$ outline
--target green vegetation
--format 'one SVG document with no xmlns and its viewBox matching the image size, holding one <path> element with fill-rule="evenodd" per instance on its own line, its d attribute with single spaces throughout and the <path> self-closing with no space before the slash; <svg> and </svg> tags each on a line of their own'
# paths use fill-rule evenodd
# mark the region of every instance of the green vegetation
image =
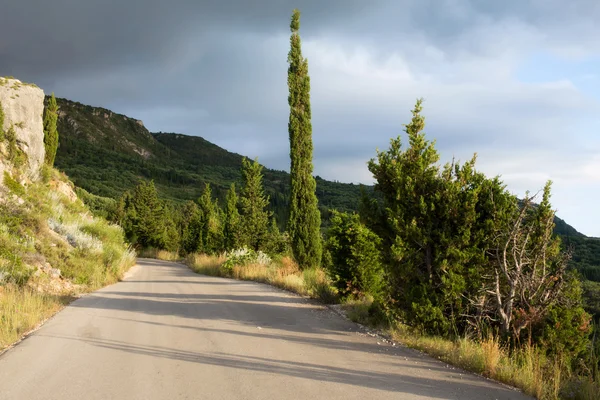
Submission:
<svg viewBox="0 0 600 400">
<path fill-rule="evenodd" d="M 241 219 L 238 208 L 238 197 L 235 188 L 235 184 L 231 184 L 230 190 L 228 191 L 226 200 L 224 222 L 224 250 L 229 251 L 239 248 L 242 242 Z"/>
<path fill-rule="evenodd" d="M 122 224 L 127 238 L 147 255 L 168 259 L 183 257 L 195 272 L 263 282 L 329 302 L 341 301 L 353 319 L 385 329 L 409 345 L 427 351 L 453 363 L 515 385 L 540 398 L 598 398 L 599 358 L 600 344 L 596 340 L 597 326 L 584 308 L 595 313 L 600 309 L 600 287 L 593 282 L 581 282 L 575 265 L 587 279 L 600 279 L 598 241 L 579 234 L 556 216 L 551 206 L 551 181 L 537 194 L 518 199 L 509 192 L 499 176 L 491 178 L 476 170 L 476 158 L 442 165 L 434 142 L 427 139 L 421 99 L 417 101 L 409 124 L 405 125 L 406 145 L 400 136 L 391 140 L 389 149 L 378 153 L 368 164 L 377 184 L 372 189 L 327 182 L 312 175 L 312 138 L 309 77 L 298 34 L 300 14 L 296 9 L 292 17 L 288 76 L 290 116 L 289 122 L 291 174 L 270 170 L 198 138 L 175 134 L 150 134 L 140 122 L 105 110 L 61 100 L 60 141 L 57 164 L 72 174 L 95 213 Z M 8 261 L 16 285 L 29 280 L 25 260 L 16 256 Z M 87 252 L 97 248 L 97 241 L 72 236 Z M 100 228 L 88 227 L 80 231 L 90 236 L 105 237 Z M 55 232 L 69 233 L 73 229 L 56 225 Z M 288 221 L 287 230 L 281 233 L 282 221 Z M 240 198 L 235 191 L 235 184 L 241 184 Z M 14 226 L 23 226 L 23 221 L 11 221 Z"/>
<path fill-rule="evenodd" d="M 337 294 L 326 274 L 320 268 L 308 268 L 303 270 L 288 256 L 278 257 L 272 260 L 263 253 L 246 249 L 242 249 L 226 255 L 216 256 L 210 256 L 202 254 L 193 254 L 186 257 L 185 262 L 194 272 L 212 276 L 228 277 L 241 280 L 247 280 L 265 283 L 302 295 L 319 299 L 327 303 L 335 302 Z"/>
<path fill-rule="evenodd" d="M 57 130 L 58 108 L 55 96 L 54 96 L 53 92 L 50 98 L 49 98 L 47 107 L 45 108 L 43 124 L 44 128 L 45 161 L 47 165 L 52 166 L 54 165 L 54 163 L 59 142 L 59 134 Z"/>
<path fill-rule="evenodd" d="M 4 180 L 3 182 L 4 184 L 10 192 L 18 196 L 22 196 L 25 195 L 25 189 L 19 182 L 12 178 L 12 176 L 6 171 L 4 171 Z"/>
<path fill-rule="evenodd" d="M 160 198 L 180 205 L 199 199 L 206 183 L 210 183 L 213 196 L 223 202 L 232 183 L 241 184 L 242 180 L 241 169 L 243 156 L 229 152 L 199 137 L 168 133 L 151 134 L 138 121 L 105 109 L 88 106 L 58 98 L 57 103 L 61 111 L 58 121 L 59 139 L 60 143 L 55 164 L 69 175 L 77 187 L 96 197 L 84 196 L 83 198 L 95 214 L 120 222 L 112 217 L 115 202 L 128 190 L 133 190 L 141 180 L 153 180 Z M 573 257 L 570 261 L 570 265 L 580 271 L 586 279 L 600 281 L 600 239 L 585 237 L 560 219 L 556 218 L 556 231 L 561 237 L 564 247 L 572 249 Z M 316 176 L 317 194 L 324 229 L 328 228 L 331 208 L 345 213 L 358 211 L 361 204 L 361 186 L 327 181 Z M 265 194 L 270 198 L 269 210 L 273 212 L 280 230 L 284 230 L 289 214 L 290 175 L 282 171 L 263 169 Z M 374 195 L 372 187 L 364 187 L 368 200 Z M 374 213 L 379 211 L 375 208 L 366 208 Z"/>
<path fill-rule="evenodd" d="M 170 250 L 176 250 L 178 245 L 178 236 L 173 225 L 173 220 L 169 214 L 168 209 L 164 202 L 159 200 L 153 181 L 140 183 L 132 192 L 126 192 L 119 204 L 119 210 L 120 222 L 124 229 L 127 238 L 131 243 L 135 243 L 144 248 L 156 248 Z"/>
<path fill-rule="evenodd" d="M 122 224 L 128 240 L 140 249 L 152 248 L 174 252 L 178 252 L 183 255 L 198 252 L 209 254 L 217 254 L 245 247 L 258 251 L 281 252 L 286 250 L 286 237 L 282 235 L 274 222 L 269 226 L 271 212 L 267 210 L 268 200 L 263 191 L 262 176 L 262 167 L 257 161 L 251 162 L 244 158 L 242 169 L 243 183 L 241 197 L 237 197 L 234 185 L 230 188 L 224 210 L 220 207 L 218 199 L 214 198 L 210 184 L 206 184 L 203 193 L 197 201 L 189 201 L 183 205 L 174 205 L 167 201 L 159 199 L 153 181 L 140 183 L 133 191 L 125 192 L 116 205 L 109 201 L 99 201 L 97 197 L 84 192 L 84 196 L 97 209 L 96 214 L 106 215 L 113 221 Z"/>
<path fill-rule="evenodd" d="M 242 168 L 243 184 L 240 201 L 240 206 L 242 243 L 255 250 L 265 249 L 268 245 L 269 227 L 269 220 L 271 213 L 265 209 L 269 203 L 269 199 L 263 194 L 262 173 L 263 168 L 256 159 L 252 164 L 249 160 L 244 159 Z"/>
<path fill-rule="evenodd" d="M 287 227 L 290 237 L 291 247 L 296 261 L 303 267 L 311 267 L 319 265 L 321 261 L 322 249 L 320 233 L 321 220 L 315 193 L 316 185 L 313 175 L 312 155 L 313 151 L 310 97 L 310 78 L 308 74 L 308 61 L 302 56 L 301 41 L 298 31 L 300 26 L 300 10 L 294 9 L 290 26 L 292 34 L 290 40 L 288 79 L 289 94 L 288 99 L 290 110 L 288 127 L 289 131 L 291 166 L 290 172 L 291 178 L 290 213 Z"/>
<path fill-rule="evenodd" d="M 93 290 L 116 281 L 135 262 L 135 255 L 124 243 L 123 232 L 119 226 L 108 224 L 105 220 L 91 217 L 81 200 L 72 201 L 52 188 L 58 181 L 66 182 L 66 178 L 54 171 L 48 184 L 41 182 L 23 186 L 5 171 L 4 184 L 17 197 L 3 196 L 0 202 L 0 321 L 0 349 L 17 340 L 20 336 L 57 311 L 76 293 Z M 59 279 L 61 275 L 65 280 Z"/>
<path fill-rule="evenodd" d="M 381 299 L 384 272 L 380 253 L 381 239 L 361 223 L 358 215 L 334 212 L 325 247 L 328 259 L 326 263 L 327 270 L 332 278 L 337 289 L 345 297 L 360 297 L 368 294 L 380 300 Z"/>
<path fill-rule="evenodd" d="M 377 181 L 374 195 L 363 193 L 361 215 L 333 212 L 325 240 L 324 270 L 320 268 L 300 269 L 288 257 L 242 249 L 215 256 L 191 254 L 185 260 L 195 272 L 264 282 L 329 302 L 341 301 L 349 316 L 356 321 L 380 327 L 402 342 L 460 366 L 519 387 L 528 393 L 544 399 L 566 398 L 571 392 L 577 398 L 595 398 L 598 394 L 598 344 L 593 341 L 591 317 L 584 310 L 583 293 L 600 291 L 597 287 L 582 286 L 575 273 L 568 269 L 569 254 L 561 250 L 561 242 L 555 231 L 555 216 L 550 203 L 551 181 L 542 189 L 539 204 L 534 204 L 537 194 L 520 200 L 508 192 L 499 177 L 489 178 L 475 169 L 476 157 L 463 164 L 453 162 L 442 167 L 438 165 L 439 155 L 434 145 L 424 134 L 425 120 L 421 114 L 422 104 L 418 101 L 413 111 L 412 121 L 404 127 L 409 143 L 404 148 L 400 137 L 392 140 L 389 148 L 368 163 Z"/>
<path fill-rule="evenodd" d="M 0 105 L 0 139 L 4 142 L 0 149 L 0 158 L 6 168 L 0 182 L 0 351 L 61 308 L 76 294 L 93 290 L 116 281 L 135 261 L 135 254 L 124 242 L 123 230 L 101 218 L 92 217 L 82 201 L 65 192 L 72 190 L 72 185 L 64 175 L 47 165 L 42 166 L 41 181 L 30 182 L 22 177 L 21 167 L 27 159 L 27 154 L 16 144 L 16 135 L 12 124 L 7 133 L 3 131 L 4 113 Z"/>
<path fill-rule="evenodd" d="M 223 202 L 232 183 L 241 188 L 242 178 L 241 171 L 243 156 L 229 152 L 199 137 L 170 133 L 150 133 L 138 121 L 105 109 L 88 106 L 58 98 L 57 103 L 60 109 L 58 122 L 59 146 L 55 163 L 58 168 L 68 174 L 77 186 L 97 196 L 117 199 L 128 190 L 133 190 L 141 180 L 153 180 L 160 198 L 179 204 L 197 200 L 201 195 L 206 183 L 210 184 L 214 196 Z M 324 180 L 316 176 L 317 195 L 325 227 L 329 208 L 334 208 L 343 211 L 354 211 L 360 195 L 360 186 Z M 269 210 L 273 212 L 280 229 L 284 231 L 289 212 L 290 174 L 265 168 L 263 172 L 265 193 L 270 199 Z"/>
</svg>

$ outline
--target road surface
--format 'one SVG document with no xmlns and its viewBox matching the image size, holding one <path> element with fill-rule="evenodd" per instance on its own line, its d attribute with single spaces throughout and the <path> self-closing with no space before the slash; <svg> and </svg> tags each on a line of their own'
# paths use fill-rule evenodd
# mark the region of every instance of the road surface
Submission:
<svg viewBox="0 0 600 400">
<path fill-rule="evenodd" d="M 394 347 L 363 333 L 358 326 L 340 317 L 326 307 L 262 284 L 195 275 L 181 264 L 152 260 L 139 260 L 132 274 L 123 281 L 78 299 L 17 346 L 0 356 L 0 399 L 88 400 L 97 399 L 212 399 L 216 400 L 259 399 L 273 400 L 296 399 L 378 399 L 530 399 L 516 391 L 454 368 L 409 349 Z"/>
</svg>

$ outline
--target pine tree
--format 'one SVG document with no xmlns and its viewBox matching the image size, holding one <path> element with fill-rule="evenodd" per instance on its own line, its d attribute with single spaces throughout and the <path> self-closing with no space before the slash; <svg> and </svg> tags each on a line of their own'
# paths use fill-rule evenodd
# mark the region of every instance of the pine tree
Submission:
<svg viewBox="0 0 600 400">
<path fill-rule="evenodd" d="M 307 267 L 318 265 L 321 261 L 322 249 L 320 230 L 321 219 L 316 196 L 316 183 L 313 175 L 312 155 L 313 149 L 312 136 L 310 96 L 310 79 L 308 75 L 308 61 L 302 56 L 301 41 L 298 31 L 300 26 L 300 13 L 296 8 L 293 12 L 290 27 L 292 33 L 290 40 L 291 47 L 288 57 L 288 80 L 289 94 L 288 101 L 290 108 L 289 123 L 288 127 L 289 131 L 291 166 L 291 188 L 290 211 L 288 226 L 293 254 L 300 266 Z"/>
<path fill-rule="evenodd" d="M 236 193 L 235 184 L 232 183 L 230 189 L 227 193 L 224 222 L 224 246 L 226 251 L 237 249 L 240 245 L 240 215 L 238 209 L 238 197 Z"/>
<path fill-rule="evenodd" d="M 156 189 L 153 181 L 141 183 L 135 188 L 126 205 L 126 224 L 133 231 L 132 236 L 136 237 L 136 242 L 143 247 L 165 248 L 165 211 L 162 203 L 158 198 Z"/>
<path fill-rule="evenodd" d="M 242 174 L 244 186 L 243 187 L 240 200 L 241 208 L 243 244 L 250 247 L 255 250 L 264 250 L 268 242 L 269 220 L 272 213 L 266 210 L 269 204 L 269 199 L 264 193 L 262 179 L 262 167 L 257 160 L 250 162 L 246 157 L 242 161 Z"/>
<path fill-rule="evenodd" d="M 190 200 L 183 208 L 183 213 L 185 216 L 183 223 L 184 225 L 182 231 L 182 246 L 184 253 L 188 254 L 201 251 L 203 243 L 202 240 L 202 220 L 200 211 L 196 203 Z"/>
<path fill-rule="evenodd" d="M 203 192 L 198 201 L 201 215 L 202 235 L 202 250 L 207 253 L 210 254 L 216 253 L 222 249 L 222 233 L 221 220 L 219 214 L 219 208 L 217 202 L 213 202 L 211 186 L 207 183 Z"/>
<path fill-rule="evenodd" d="M 57 130 L 58 108 L 54 93 L 52 93 L 45 111 L 43 124 L 44 130 L 45 160 L 46 164 L 53 167 L 58 145 L 58 141 L 59 135 Z"/>
</svg>

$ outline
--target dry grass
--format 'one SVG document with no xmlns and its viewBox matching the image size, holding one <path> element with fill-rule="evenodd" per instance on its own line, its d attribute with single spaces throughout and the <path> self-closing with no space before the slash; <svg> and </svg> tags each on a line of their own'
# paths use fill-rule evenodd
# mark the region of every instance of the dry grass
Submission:
<svg viewBox="0 0 600 400">
<path fill-rule="evenodd" d="M 383 331 L 397 341 L 409 347 L 419 350 L 448 363 L 518 388 L 539 399 L 558 399 L 562 398 L 588 400 L 600 398 L 600 389 L 597 382 L 592 379 L 582 379 L 572 376 L 564 358 L 548 358 L 534 346 L 526 346 L 516 350 L 510 351 L 502 345 L 498 337 L 490 336 L 481 341 L 468 338 L 461 338 L 457 340 L 451 340 L 436 336 L 428 336 L 397 322 L 393 327 L 385 327 Z M 342 306 L 349 318 L 360 323 L 371 325 L 369 310 L 372 299 L 350 300 Z"/>
<path fill-rule="evenodd" d="M 201 274 L 212 276 L 225 276 L 223 271 L 221 268 L 222 265 L 226 260 L 224 256 L 210 256 L 203 254 L 191 254 L 186 257 L 185 262 L 194 272 Z"/>
<path fill-rule="evenodd" d="M 512 351 L 504 348 L 497 337 L 490 336 L 481 341 L 464 338 L 453 340 L 432 336 L 427 336 L 415 331 L 404 325 L 397 323 L 390 327 L 386 327 L 385 331 L 395 340 L 409 347 L 420 350 L 448 363 L 516 387 L 539 399 L 556 399 L 563 398 L 589 400 L 600 398 L 600 389 L 597 384 L 591 380 L 573 380 L 564 361 L 560 359 L 548 359 L 534 347 L 526 347 Z M 219 257 L 197 254 L 187 257 L 186 262 L 194 272 L 215 276 L 226 276 L 241 280 L 249 280 L 267 283 L 293 292 L 330 302 L 337 300 L 337 296 L 323 270 L 316 268 L 302 271 L 295 262 L 288 257 L 284 257 L 267 266 L 259 264 L 251 264 L 243 266 L 234 266 L 230 274 L 220 266 L 227 260 L 223 255 Z M 370 310 L 373 299 L 368 297 L 360 300 L 349 300 L 342 306 L 350 319 L 367 325 L 376 326 L 382 322 L 372 315 Z M 573 393 L 568 397 L 561 397 L 561 393 Z"/>
<path fill-rule="evenodd" d="M 69 182 L 54 169 L 45 168 L 47 180 L 23 186 L 18 200 L 13 196 L 5 196 L 0 205 L 0 349 L 17 340 L 25 333 L 62 308 L 75 293 L 88 292 L 118 281 L 135 262 L 136 253 L 124 243 L 122 228 L 90 215 L 89 211 L 80 200 L 70 198 L 68 192 L 56 190 L 57 182 Z M 60 269 L 60 278 L 56 275 Z"/>
<path fill-rule="evenodd" d="M 167 261 L 179 261 L 182 259 L 177 252 L 171 252 L 164 250 L 160 250 L 152 248 L 148 248 L 140 251 L 139 257 L 144 258 L 150 258 L 162 260 Z"/>
<path fill-rule="evenodd" d="M 226 256 L 210 256 L 202 254 L 192 254 L 185 259 L 186 263 L 194 272 L 212 276 L 230 277 L 235 279 L 253 281 L 265 283 L 302 295 L 320 299 L 327 303 L 334 302 L 337 294 L 331 286 L 330 282 L 323 270 L 315 268 L 302 271 L 296 263 L 289 257 L 284 257 L 267 265 L 255 263 L 244 265 L 234 265 L 230 273 L 220 266 L 226 261 Z"/>
<path fill-rule="evenodd" d="M 28 288 L 19 288 L 12 286 L 0 286 L 0 351 L 18 340 L 25 334 L 38 326 L 44 320 L 50 317 L 64 307 L 70 299 L 70 297 L 45 294 L 37 292 Z"/>
</svg>

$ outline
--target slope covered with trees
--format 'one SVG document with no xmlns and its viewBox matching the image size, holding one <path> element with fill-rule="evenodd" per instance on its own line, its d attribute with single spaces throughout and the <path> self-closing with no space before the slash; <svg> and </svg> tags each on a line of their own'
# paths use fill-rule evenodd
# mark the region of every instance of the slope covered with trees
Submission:
<svg viewBox="0 0 600 400">
<path fill-rule="evenodd" d="M 201 195 L 206 183 L 210 184 L 216 197 L 223 201 L 231 183 L 241 184 L 241 169 L 243 156 L 223 149 L 200 137 L 171 133 L 151 133 L 144 127 L 142 122 L 103 108 L 92 107 L 57 97 L 59 109 L 58 130 L 60 134 L 58 151 L 55 162 L 58 168 L 66 172 L 77 186 L 95 195 L 115 199 L 119 198 L 125 191 L 133 189 L 142 180 L 154 180 L 159 196 L 180 203 L 190 200 L 195 200 Z M 318 204 L 323 215 L 331 208 L 348 211 L 356 208 L 360 195 L 360 187 L 355 185 L 329 181 L 316 177 Z M 290 175 L 285 172 L 265 168 L 263 172 L 265 191 L 270 197 L 270 208 L 274 213 L 281 228 L 286 224 L 289 199 Z"/>
<path fill-rule="evenodd" d="M 181 203 L 200 198 L 206 183 L 210 183 L 215 196 L 223 202 L 231 183 L 241 184 L 242 179 L 241 170 L 243 156 L 228 151 L 200 137 L 171 133 L 150 133 L 140 121 L 108 110 L 58 98 L 59 114 L 58 122 L 59 146 L 55 163 L 57 167 L 67 173 L 89 205 L 101 215 L 106 216 L 106 210 L 115 207 L 116 201 L 125 191 L 134 189 L 141 180 L 154 180 L 159 197 Z M 600 239 L 586 237 L 560 218 L 556 218 L 556 231 L 563 240 L 563 245 L 573 249 L 573 257 L 569 264 L 581 272 L 585 278 L 600 282 Z M 316 176 L 317 196 L 323 220 L 327 223 L 332 208 L 341 211 L 358 211 L 360 204 L 361 191 L 359 186 L 324 180 Z M 274 212 L 279 228 L 283 229 L 288 217 L 287 208 L 289 203 L 290 175 L 285 172 L 265 168 L 263 172 L 265 191 L 270 199 L 270 209 Z M 372 187 L 366 187 L 367 192 L 372 193 Z"/>
</svg>

